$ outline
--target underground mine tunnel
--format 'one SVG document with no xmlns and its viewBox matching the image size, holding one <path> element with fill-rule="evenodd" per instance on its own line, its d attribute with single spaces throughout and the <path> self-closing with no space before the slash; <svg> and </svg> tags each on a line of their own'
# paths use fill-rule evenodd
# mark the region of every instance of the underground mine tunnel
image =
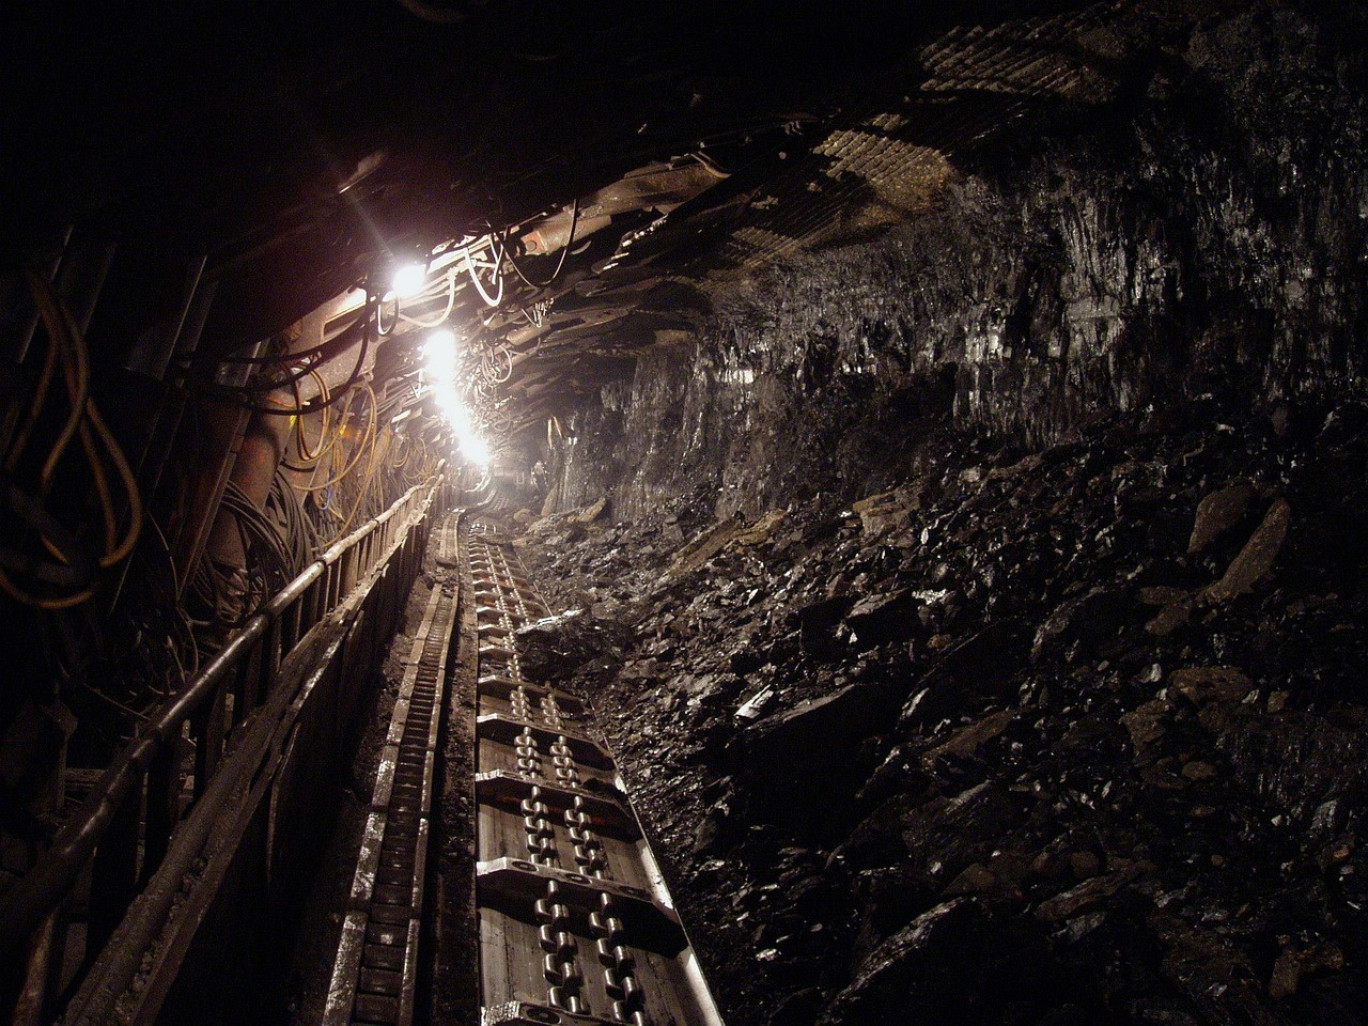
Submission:
<svg viewBox="0 0 1368 1026">
<path fill-rule="evenodd" d="M 598 1024 L 785 1026 L 868 1024 L 1276 1026 L 1367 1023 L 1368 551 L 1368 10 L 1330 0 L 987 0 L 897 5 L 489 0 L 192 1 L 149 9 L 64 3 L 9 5 L 0 47 L 1 604 L 5 623 L 0 718 L 0 1017 L 17 1024 Z"/>
</svg>

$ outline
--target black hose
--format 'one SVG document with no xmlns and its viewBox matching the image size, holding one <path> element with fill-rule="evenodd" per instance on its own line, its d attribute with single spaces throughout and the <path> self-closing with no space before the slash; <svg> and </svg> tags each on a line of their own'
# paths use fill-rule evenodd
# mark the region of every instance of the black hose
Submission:
<svg viewBox="0 0 1368 1026">
<path fill-rule="evenodd" d="M 567 257 L 574 243 L 578 217 L 578 196 L 572 203 L 570 232 L 556 267 L 551 276 L 544 282 L 539 283 L 531 281 L 519 267 L 505 244 L 504 255 L 520 279 L 530 287 L 539 289 L 547 287 L 554 283 L 559 276 L 563 268 Z"/>
<path fill-rule="evenodd" d="M 364 324 L 359 355 L 356 364 L 347 380 L 325 400 L 313 401 L 291 408 L 272 407 L 245 402 L 241 404 L 246 409 L 263 414 L 279 416 L 306 416 L 335 404 L 348 394 L 353 385 L 360 379 L 371 340 L 371 321 L 368 315 Z M 272 388 L 280 386 L 273 384 Z"/>
</svg>

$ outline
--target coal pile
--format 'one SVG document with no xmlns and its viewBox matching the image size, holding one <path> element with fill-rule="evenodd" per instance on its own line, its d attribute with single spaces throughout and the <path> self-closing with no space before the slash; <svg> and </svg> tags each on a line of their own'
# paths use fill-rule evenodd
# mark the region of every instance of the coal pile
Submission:
<svg viewBox="0 0 1368 1026">
<path fill-rule="evenodd" d="M 763 517 L 715 522 L 712 495 L 700 494 L 629 523 L 614 523 L 610 510 L 523 520 L 522 555 L 553 606 L 583 610 L 550 632 L 558 668 L 594 705 L 656 846 L 725 1015 L 734 1023 L 1307 1024 L 1368 1022 L 1368 869 L 1361 846 L 1368 761 L 1368 609 L 1363 580 L 1368 552 L 1368 408 L 1352 403 L 1249 411 L 1201 396 L 1174 408 L 1097 423 L 1071 441 L 1038 452 L 945 431 L 927 439 L 919 473 L 850 507 L 824 495 Z"/>
</svg>

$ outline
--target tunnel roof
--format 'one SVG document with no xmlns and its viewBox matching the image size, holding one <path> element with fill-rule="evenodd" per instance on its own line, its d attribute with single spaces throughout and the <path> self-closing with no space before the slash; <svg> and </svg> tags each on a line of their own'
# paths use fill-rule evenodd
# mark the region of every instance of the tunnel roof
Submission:
<svg viewBox="0 0 1368 1026">
<path fill-rule="evenodd" d="M 344 307 L 348 291 L 376 281 L 388 263 L 414 256 L 428 260 L 430 289 L 406 311 L 427 324 L 449 306 L 451 323 L 510 352 L 514 364 L 505 388 L 521 425 L 533 425 L 600 383 L 647 346 L 675 340 L 705 316 L 718 295 L 765 264 L 812 247 L 870 236 L 926 208 L 977 149 L 1039 110 L 1107 101 L 1148 73 L 1167 34 L 1199 13 L 1180 3 L 1147 13 L 1128 3 L 1012 2 L 883 5 L 536 3 L 501 0 L 365 0 L 234 5 L 207 1 L 166 6 L 155 19 L 72 4 L 35 6 L 8 16 L 3 161 L 10 203 L 4 234 L 7 264 L 40 262 L 75 231 L 112 238 L 139 268 L 140 280 L 115 333 L 91 343 L 119 347 L 174 306 L 187 269 L 200 260 L 216 291 L 199 351 L 212 358 Z M 397 363 L 380 355 L 374 373 Z"/>
</svg>

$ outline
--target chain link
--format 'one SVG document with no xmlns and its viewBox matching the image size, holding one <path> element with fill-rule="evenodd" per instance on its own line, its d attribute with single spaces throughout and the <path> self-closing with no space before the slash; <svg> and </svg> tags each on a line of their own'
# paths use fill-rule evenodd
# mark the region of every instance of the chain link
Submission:
<svg viewBox="0 0 1368 1026">
<path fill-rule="evenodd" d="M 514 635 L 517 626 L 545 613 L 545 607 L 515 571 L 501 547 L 486 540 L 488 536 L 472 538 L 470 561 L 484 608 L 482 657 L 507 666 L 509 714 L 522 725 L 513 742 L 518 775 L 530 785 L 519 805 L 529 860 L 536 866 L 564 869 L 557 845 L 557 825 L 553 820 L 541 782 L 551 782 L 571 795 L 562 817 L 578 878 L 608 882 L 613 881 L 605 844 L 596 831 L 582 788 L 581 772 L 564 729 L 577 718 L 562 708 L 555 694 L 523 681 Z M 534 916 L 549 1007 L 568 1013 L 588 1016 L 591 1012 L 570 901 L 557 881 L 549 880 L 543 897 L 534 900 Z M 637 974 L 636 957 L 629 946 L 621 908 L 610 892 L 598 891 L 598 908 L 588 907 L 588 927 L 609 1007 L 598 1014 L 629 1026 L 651 1026 L 645 1011 L 645 994 Z M 533 690 L 541 724 L 556 735 L 543 754 L 532 726 L 534 718 Z M 546 775 L 545 755 L 550 755 L 552 776 Z"/>
</svg>

